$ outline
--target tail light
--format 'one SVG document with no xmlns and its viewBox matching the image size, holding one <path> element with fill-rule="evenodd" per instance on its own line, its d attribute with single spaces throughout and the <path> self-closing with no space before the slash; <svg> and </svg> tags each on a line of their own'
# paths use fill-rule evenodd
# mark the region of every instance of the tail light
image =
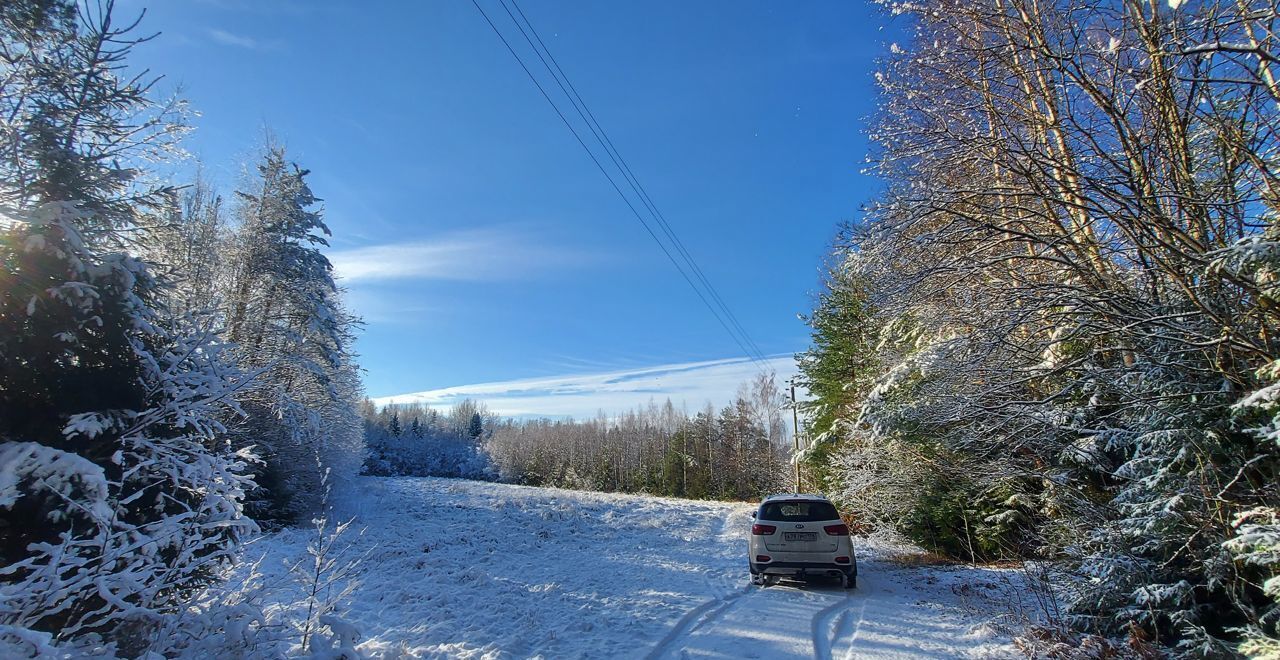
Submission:
<svg viewBox="0 0 1280 660">
<path fill-rule="evenodd" d="M 756 563 L 763 563 L 771 561 L 771 556 L 767 555 L 756 555 Z"/>
<path fill-rule="evenodd" d="M 845 556 L 836 556 L 835 559 L 835 563 L 842 564 L 846 564 L 850 563 L 849 557 Z"/>
<path fill-rule="evenodd" d="M 824 527 L 825 533 L 830 536 L 850 536 L 849 528 L 844 524 L 839 524 L 835 525 L 829 525 Z"/>
<path fill-rule="evenodd" d="M 776 526 L 756 523 L 752 525 L 752 535 L 773 535 L 776 531 Z"/>
</svg>

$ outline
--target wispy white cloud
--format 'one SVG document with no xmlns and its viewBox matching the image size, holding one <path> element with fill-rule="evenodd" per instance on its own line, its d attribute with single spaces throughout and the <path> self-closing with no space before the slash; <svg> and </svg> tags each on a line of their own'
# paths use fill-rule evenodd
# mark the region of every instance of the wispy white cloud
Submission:
<svg viewBox="0 0 1280 660">
<path fill-rule="evenodd" d="M 221 29 L 214 28 L 208 30 L 209 37 L 215 42 L 224 45 L 253 50 L 261 48 L 262 44 L 255 39 L 247 36 L 232 33 Z"/>
<path fill-rule="evenodd" d="M 438 408 L 446 408 L 465 398 L 482 401 L 496 414 L 513 417 L 530 417 L 534 416 L 590 418 L 602 411 L 612 416 L 651 402 L 669 400 L 693 412 L 709 403 L 718 407 L 730 402 L 742 384 L 754 378 L 760 371 L 755 363 L 744 358 L 661 365 L 634 369 L 474 384 L 378 398 L 374 401 L 380 405 L 415 402 Z M 792 355 L 778 355 L 767 359 L 765 369 L 775 371 L 781 382 L 797 373 Z"/>
<path fill-rule="evenodd" d="M 510 229 L 497 228 L 455 232 L 429 240 L 383 244 L 331 252 L 328 256 L 338 276 L 346 282 L 422 279 L 480 281 L 508 280 L 554 269 L 587 265 L 597 262 L 599 258 L 585 252 L 544 244 L 527 232 Z"/>
<path fill-rule="evenodd" d="M 366 323 L 393 325 L 409 324 L 419 327 L 438 321 L 451 313 L 451 308 L 406 298 L 405 296 L 377 288 L 353 287 L 346 290 L 343 299 L 348 308 L 355 313 Z"/>
</svg>

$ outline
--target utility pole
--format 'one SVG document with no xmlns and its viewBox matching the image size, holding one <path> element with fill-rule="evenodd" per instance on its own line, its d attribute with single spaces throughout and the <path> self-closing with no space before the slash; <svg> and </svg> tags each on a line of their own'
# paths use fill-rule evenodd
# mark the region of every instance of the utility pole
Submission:
<svg viewBox="0 0 1280 660">
<path fill-rule="evenodd" d="M 796 405 L 796 392 L 794 380 L 790 380 L 790 390 L 791 406 L 793 414 L 793 428 L 794 456 L 793 461 L 795 465 L 796 493 L 801 493 L 801 484 L 800 463 L 799 459 L 800 447 L 797 406 Z"/>
</svg>

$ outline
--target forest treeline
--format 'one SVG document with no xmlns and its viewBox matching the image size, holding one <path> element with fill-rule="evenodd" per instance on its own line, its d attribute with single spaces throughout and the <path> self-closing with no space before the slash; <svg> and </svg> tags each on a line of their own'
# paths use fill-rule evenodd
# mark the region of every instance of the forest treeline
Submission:
<svg viewBox="0 0 1280 660">
<path fill-rule="evenodd" d="M 241 638 L 264 623 L 243 607 L 201 617 L 205 605 L 188 600 L 233 560 L 238 543 L 259 527 L 306 520 L 322 508 L 329 489 L 358 472 L 364 457 L 360 378 L 351 348 L 355 320 L 345 309 L 329 263 L 320 250 L 329 232 L 303 170 L 280 147 L 268 143 L 232 195 L 223 196 L 197 174 L 186 180 L 169 178 L 183 161 L 180 148 L 190 111 L 181 99 L 158 99 L 152 78 L 129 69 L 129 54 L 144 39 L 105 2 L 9 0 L 0 4 L 0 301 L 0 653 L 58 657 L 80 641 L 104 653 L 174 655 L 238 629 Z"/>
<path fill-rule="evenodd" d="M 761 374 L 741 387 L 734 401 L 718 411 L 710 407 L 691 416 L 668 401 L 615 415 L 586 420 L 504 420 L 487 413 L 483 406 L 464 400 L 445 415 L 415 403 L 379 407 L 366 403 L 369 455 L 366 470 L 371 474 L 499 479 L 512 483 L 611 492 L 641 493 L 701 499 L 752 500 L 791 488 L 791 442 L 785 417 L 789 405 L 772 374 Z"/>
<path fill-rule="evenodd" d="M 1051 631 L 1028 649 L 1061 658 L 1168 652 L 1179 657 L 1280 657 L 1280 478 L 1280 221 L 1277 6 L 1275 2 L 1044 2 L 1024 0 L 889 2 L 882 4 L 909 25 L 909 40 L 895 45 L 875 76 L 881 93 L 871 170 L 886 186 L 863 220 L 844 228 L 831 254 L 826 285 L 811 315 L 814 347 L 800 358 L 805 384 L 815 397 L 806 410 L 814 443 L 804 457 L 811 478 L 866 521 L 901 532 L 924 546 L 962 559 L 1037 558 L 1066 562 L 1065 609 L 1048 608 Z M 1128 639 L 1129 647 L 1107 650 L 1084 634 Z"/>
<path fill-rule="evenodd" d="M 485 446 L 499 420 L 482 405 L 468 399 L 460 402 L 444 413 L 420 404 L 401 404 L 378 407 L 367 398 L 362 405 L 367 452 L 363 473 L 375 476 L 432 476 L 496 481 L 498 472 Z"/>
</svg>

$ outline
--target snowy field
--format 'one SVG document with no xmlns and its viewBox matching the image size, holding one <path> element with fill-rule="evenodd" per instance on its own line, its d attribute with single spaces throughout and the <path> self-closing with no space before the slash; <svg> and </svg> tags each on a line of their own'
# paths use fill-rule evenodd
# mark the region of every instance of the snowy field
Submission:
<svg viewBox="0 0 1280 660">
<path fill-rule="evenodd" d="M 1010 644 L 983 621 L 999 614 L 1001 597 L 1018 578 L 1004 571 L 974 568 L 904 567 L 885 561 L 889 546 L 859 542 L 859 589 L 845 592 L 837 583 L 782 584 L 764 589 L 749 584 L 745 556 L 751 505 L 578 492 L 442 479 L 362 478 L 347 515 L 358 518 L 347 535 L 352 556 L 364 556 L 358 587 L 337 614 L 361 631 L 360 649 L 376 657 L 477 658 L 909 658 L 1018 657 Z M 309 535 L 301 529 L 269 535 L 250 547 L 248 557 L 265 555 L 262 567 L 270 582 L 284 573 L 282 567 L 304 556 Z"/>
</svg>

